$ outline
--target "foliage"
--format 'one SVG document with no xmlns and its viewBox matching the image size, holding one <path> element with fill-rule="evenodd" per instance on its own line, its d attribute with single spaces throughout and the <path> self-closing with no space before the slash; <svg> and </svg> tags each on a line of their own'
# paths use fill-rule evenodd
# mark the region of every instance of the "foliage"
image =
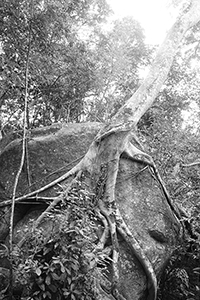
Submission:
<svg viewBox="0 0 200 300">
<path fill-rule="evenodd" d="M 3 126 L 6 131 L 10 126 L 16 128 L 20 127 L 20 119 L 23 109 L 24 87 L 24 73 L 27 60 L 27 52 L 30 47 L 29 62 L 29 127 L 33 127 L 41 125 L 48 125 L 54 122 L 61 121 L 79 121 L 83 109 L 82 102 L 86 94 L 91 88 L 94 76 L 94 66 L 90 61 L 91 52 L 86 42 L 80 37 L 81 33 L 80 31 L 86 28 L 91 31 L 101 22 L 105 19 L 109 11 L 107 4 L 104 0 L 98 1 L 94 0 L 80 1 L 44 1 L 38 0 L 32 1 L 16 0 L 3 0 L 0 5 L 0 38 L 2 49 L 0 54 L 1 58 L 1 70 L 0 83 L 1 89 L 0 102 L 3 112 Z"/>
<path fill-rule="evenodd" d="M 198 160 L 199 156 L 199 88 L 200 81 L 199 74 L 199 67 L 197 63 L 198 57 L 198 49 L 195 38 L 199 26 L 197 26 L 188 33 L 179 52 L 176 56 L 167 79 L 155 103 L 147 112 L 141 120 L 138 127 L 142 138 L 160 170 L 162 176 L 166 182 L 172 198 L 188 211 L 192 212 L 193 208 L 198 202 L 198 190 L 197 183 L 199 176 L 199 166 L 187 168 L 183 166 Z"/>
<path fill-rule="evenodd" d="M 102 121 L 106 121 L 110 119 L 133 93 L 134 93 L 140 84 L 141 74 L 140 76 L 141 70 L 150 62 L 150 58 L 153 50 L 149 46 L 145 44 L 145 38 L 143 30 L 139 23 L 131 17 L 126 17 L 121 20 L 117 20 L 115 21 L 111 30 L 101 35 L 97 43 L 96 48 L 97 56 L 94 58 L 97 63 L 97 78 L 98 82 L 95 87 L 93 96 L 88 98 L 86 104 L 90 114 L 91 115 L 90 120 L 94 120 L 97 118 Z"/>
<path fill-rule="evenodd" d="M 193 226 L 193 230 L 196 234 L 196 238 L 190 239 L 192 238 L 186 235 L 184 242 L 175 250 L 170 259 L 163 273 L 161 278 L 160 287 L 158 295 L 158 299 L 167 300 L 179 300 L 177 299 L 186 300 L 198 300 L 200 295 L 200 281 L 199 283 L 200 269 L 199 267 L 200 263 L 200 253 L 199 230 L 199 219 L 198 222 Z"/>
<path fill-rule="evenodd" d="M 36 0 L 32 1 L 16 0 L 4 0 L 0 7 L 0 21 L 2 25 L 0 31 L 0 37 L 2 48 L 1 55 L 1 67 L 0 84 L 1 88 L 0 103 L 2 110 L 2 127 L 5 133 L 11 130 L 21 128 L 21 114 L 23 110 L 24 88 L 24 72 L 27 59 L 27 53 L 29 48 L 29 101 L 28 124 L 29 128 L 46 125 L 50 125 L 55 122 L 80 122 L 81 120 L 104 121 L 111 117 L 133 92 L 137 89 L 140 79 L 140 69 L 147 65 L 152 51 L 144 42 L 144 34 L 140 24 L 131 18 L 124 18 L 123 20 L 114 22 L 112 29 L 105 31 L 100 23 L 105 22 L 110 10 L 105 0 L 98 1 L 94 0 L 80 1 L 46 1 Z"/>
<path fill-rule="evenodd" d="M 11 128 L 20 129 L 20 120 L 23 109 L 24 87 L 24 73 L 28 51 L 30 47 L 29 84 L 29 110 L 28 114 L 29 128 L 61 121 L 71 122 L 80 120 L 85 110 L 86 119 L 107 121 L 137 88 L 140 82 L 140 69 L 148 64 L 151 51 L 145 44 L 142 29 L 139 24 L 130 18 L 115 22 L 113 29 L 109 32 L 103 33 L 98 24 L 104 20 L 109 11 L 105 1 L 43 1 L 4 0 L 0 6 L 0 34 L 2 46 L 1 60 L 2 64 L 0 81 L 1 87 L 0 103 L 3 115 L 5 131 Z M 47 217 L 57 224 L 70 212 L 70 216 L 52 236 L 44 240 L 44 232 L 36 230 L 33 240 L 29 241 L 25 251 L 16 255 L 16 264 L 17 284 L 26 286 L 25 297 L 29 299 L 95 299 L 94 282 L 89 280 L 86 274 L 98 272 L 97 263 L 103 256 L 102 266 L 104 262 L 103 252 L 99 257 L 93 250 L 94 244 L 89 240 L 91 224 L 95 217 L 91 207 L 80 206 L 85 196 L 83 191 L 81 199 L 72 194 L 70 205 L 61 208 L 61 212 L 55 212 Z M 194 103 L 198 106 L 199 83 L 198 66 L 190 68 L 196 64 L 199 53 L 197 27 L 195 33 L 190 34 L 186 37 L 184 50 L 177 55 L 167 81 L 154 106 L 148 111 L 139 124 L 139 129 L 151 153 L 161 170 L 173 197 L 188 209 L 187 200 L 196 200 L 191 204 L 196 205 L 199 190 L 198 185 L 199 169 L 184 169 L 185 159 L 192 160 L 199 153 L 199 133 L 198 128 L 193 132 L 193 123 L 184 124 L 183 112 Z M 181 261 L 189 253 L 199 262 L 198 252 L 190 250 L 191 240 L 181 248 Z M 185 286 L 188 287 L 187 274 L 180 271 L 185 280 Z M 196 46 L 192 50 L 186 46 L 192 43 Z M 187 291 L 183 290 L 183 297 L 188 297 Z M 84 29 L 88 32 L 83 39 Z M 83 232 L 83 227 L 88 229 Z"/>
<path fill-rule="evenodd" d="M 98 238 L 95 229 L 95 223 L 98 223 L 98 219 L 95 213 L 91 203 L 93 196 L 91 195 L 77 183 L 77 186 L 73 188 L 68 197 L 59 207 L 55 208 L 53 212 L 48 215 L 45 222 L 52 224 L 54 229 L 49 233 L 42 228 L 36 229 L 33 236 L 26 243 L 24 249 L 16 249 L 15 256 L 16 256 L 15 265 L 15 277 L 16 279 L 15 286 L 22 291 L 21 299 L 32 300 L 51 299 L 90 300 L 95 299 L 95 285 L 94 278 L 98 276 L 102 271 L 105 264 L 106 255 L 100 251 L 95 252 L 95 242 Z M 97 267 L 100 263 L 101 268 Z"/>
</svg>

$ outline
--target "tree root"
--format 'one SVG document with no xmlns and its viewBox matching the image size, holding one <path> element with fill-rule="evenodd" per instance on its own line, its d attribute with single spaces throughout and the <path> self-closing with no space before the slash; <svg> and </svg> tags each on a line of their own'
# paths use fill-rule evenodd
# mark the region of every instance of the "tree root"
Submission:
<svg viewBox="0 0 200 300">
<path fill-rule="evenodd" d="M 82 173 L 82 171 L 79 171 L 75 178 L 72 180 L 70 184 L 65 191 L 65 192 L 60 195 L 54 199 L 54 200 L 47 208 L 37 219 L 33 224 L 33 226 L 31 232 L 29 232 L 20 240 L 16 246 L 18 249 L 21 248 L 28 238 L 34 234 L 34 232 L 39 225 L 42 221 L 47 215 L 47 214 L 51 212 L 51 211 L 57 204 L 65 199 L 68 195 L 72 187 L 77 181 L 80 177 Z"/>
<path fill-rule="evenodd" d="M 120 234 L 129 246 L 133 253 L 136 257 L 140 263 L 147 277 L 147 281 L 148 295 L 147 300 L 154 300 L 156 299 L 157 291 L 157 281 L 156 276 L 151 263 L 140 246 L 139 242 L 137 240 L 133 235 L 124 221 L 118 208 L 116 212 L 116 216 L 117 230 L 118 230 Z"/>
<path fill-rule="evenodd" d="M 78 164 L 69 171 L 60 177 L 56 179 L 48 184 L 44 186 L 39 189 L 22 196 L 17 198 L 15 198 L 15 203 L 18 203 L 31 197 L 33 200 L 32 196 L 34 196 L 48 189 L 65 180 L 71 176 L 75 175 L 78 171 L 82 170 L 83 164 L 83 160 L 81 160 Z M 12 201 L 13 200 L 9 199 L 4 201 L 3 200 L 0 204 L 0 207 L 4 207 L 10 205 L 11 205 Z M 56 201 L 55 199 L 54 201 Z M 37 199 L 37 196 L 36 197 Z"/>
<path fill-rule="evenodd" d="M 109 234 L 109 227 L 108 223 L 106 219 L 101 213 L 98 209 L 97 212 L 97 214 L 102 223 L 104 227 L 104 229 L 103 233 L 98 242 L 98 243 L 95 248 L 93 252 L 95 253 L 103 250 L 105 246 L 105 244 L 108 238 Z"/>
<path fill-rule="evenodd" d="M 124 145 L 127 149 L 127 142 L 125 142 L 120 150 L 115 152 L 114 156 L 107 164 L 107 178 L 105 191 L 103 196 L 103 200 L 99 198 L 99 205 L 100 211 L 106 218 L 109 225 L 110 232 L 112 244 L 112 265 L 113 273 L 112 290 L 112 294 L 116 300 L 121 299 L 126 299 L 118 292 L 119 278 L 119 248 L 117 236 L 117 230 L 121 235 L 130 247 L 134 254 L 141 264 L 147 277 L 148 285 L 147 283 L 148 293 L 148 300 L 155 300 L 157 292 L 157 282 L 155 273 L 151 264 L 136 239 L 135 239 L 125 223 L 116 205 L 115 198 L 115 190 L 116 182 L 119 166 L 119 160 L 121 155 L 124 151 Z M 134 155 L 137 155 L 137 159 L 135 157 L 131 156 L 134 160 L 134 161 L 138 159 L 148 165 L 151 161 L 148 156 L 137 148 L 133 146 L 135 148 Z M 128 153 L 130 156 L 130 151 Z"/>
<path fill-rule="evenodd" d="M 34 231 L 48 213 L 61 201 L 66 198 L 73 184 L 80 176 L 83 171 L 87 170 L 91 175 L 95 173 L 98 180 L 100 177 L 102 164 L 104 167 L 104 173 L 100 188 L 96 182 L 96 194 L 99 210 L 96 212 L 104 227 L 104 231 L 99 241 L 94 250 L 96 252 L 103 250 L 110 234 L 112 245 L 112 269 L 113 273 L 112 280 L 112 287 L 110 291 L 110 299 L 126 300 L 118 291 L 119 283 L 119 247 L 117 233 L 118 232 L 129 246 L 143 268 L 147 278 L 148 300 L 155 300 L 157 292 L 157 282 L 155 273 L 151 263 L 140 246 L 139 243 L 124 221 L 116 204 L 115 195 L 115 190 L 120 158 L 123 154 L 132 161 L 142 163 L 149 168 L 152 174 L 157 181 L 177 222 L 180 224 L 180 216 L 177 210 L 174 206 L 170 198 L 166 188 L 151 157 L 144 152 L 133 145 L 129 140 L 128 127 L 125 126 L 123 130 L 114 135 L 114 139 L 107 145 L 107 137 L 117 132 L 112 128 L 96 138 L 90 147 L 87 153 L 79 163 L 67 173 L 43 187 L 35 191 L 21 197 L 16 198 L 15 201 L 19 202 L 29 198 L 39 193 L 48 189 L 71 176 L 78 174 L 72 181 L 67 189 L 60 196 L 56 197 L 48 207 L 34 223 L 32 231 L 25 236 L 16 246 L 21 247 L 24 243 Z M 0 207 L 6 206 L 11 204 L 11 200 L 7 200 L 0 203 Z M 95 169 L 95 163 L 98 167 Z"/>
<path fill-rule="evenodd" d="M 115 190 L 116 182 L 119 166 L 119 160 L 121 155 L 124 154 L 130 159 L 136 162 L 144 163 L 150 170 L 153 174 L 161 189 L 173 214 L 176 223 L 180 225 L 181 219 L 178 209 L 176 209 L 171 200 L 167 190 L 163 182 L 152 158 L 147 154 L 133 145 L 128 139 L 124 139 L 124 143 L 121 143 L 119 147 L 112 153 L 111 159 L 108 159 L 107 168 L 107 179 L 103 199 L 99 199 L 99 204 L 100 212 L 106 217 L 109 227 L 112 244 L 112 264 L 113 272 L 112 293 L 115 299 L 124 299 L 122 295 L 120 295 L 118 291 L 119 275 L 118 263 L 119 257 L 119 249 L 117 235 L 117 230 L 130 247 L 133 253 L 141 264 L 147 277 L 148 300 L 155 300 L 157 293 L 157 281 L 155 273 L 151 263 L 140 246 L 140 245 L 131 232 L 125 223 L 115 202 Z M 107 134 L 103 134 L 103 138 L 107 138 Z M 98 142 L 100 141 L 100 137 L 97 138 Z M 110 135 L 112 132 L 108 131 Z"/>
<path fill-rule="evenodd" d="M 106 218 L 109 225 L 110 234 L 111 238 L 112 246 L 112 267 L 113 271 L 112 286 L 112 291 L 113 296 L 116 295 L 120 295 L 118 291 L 119 279 L 119 247 L 116 228 L 116 221 L 115 217 L 116 213 L 115 190 L 116 182 L 119 166 L 119 159 L 120 155 L 118 151 L 115 151 L 115 153 L 106 165 L 106 181 L 104 194 L 103 199 L 99 199 L 99 205 L 100 211 Z"/>
<path fill-rule="evenodd" d="M 154 177 L 159 184 L 163 193 L 165 198 L 166 198 L 168 204 L 173 213 L 176 222 L 180 224 L 181 219 L 181 215 L 179 211 L 172 202 L 172 201 L 165 185 L 153 160 L 150 156 L 137 148 L 133 145 L 134 144 L 129 143 L 124 152 L 127 157 L 131 160 L 140 162 L 144 163 L 149 166 L 150 170 L 153 174 Z M 187 217 L 187 215 L 184 216 Z"/>
</svg>

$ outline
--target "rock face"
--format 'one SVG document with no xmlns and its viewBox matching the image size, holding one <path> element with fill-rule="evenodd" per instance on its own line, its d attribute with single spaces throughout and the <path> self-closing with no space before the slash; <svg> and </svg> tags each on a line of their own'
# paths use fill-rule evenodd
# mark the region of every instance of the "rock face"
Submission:
<svg viewBox="0 0 200 300">
<path fill-rule="evenodd" d="M 72 124 L 66 125 L 56 124 L 52 126 L 33 130 L 28 136 L 27 141 L 28 155 L 22 171 L 17 189 L 17 197 L 38 189 L 64 174 L 76 164 L 86 152 L 94 137 L 101 127 L 101 123 L 82 123 L 80 124 Z M 0 146 L 0 199 L 2 200 L 12 198 L 14 180 L 20 164 L 22 144 L 21 138 L 16 138 L 12 140 L 13 136 L 1 141 Z M 9 209 L 7 206 L 5 209 L 6 213 L 0 225 L 0 240 L 2 240 L 8 235 Z M 25 215 L 30 208 L 30 205 L 17 205 L 15 215 L 15 224 Z M 53 189 L 45 191 L 43 195 L 57 196 L 58 186 L 54 186 Z"/>
<path fill-rule="evenodd" d="M 18 196 L 33 190 L 37 189 L 65 173 L 69 168 L 70 170 L 86 152 L 96 133 L 98 132 L 102 125 L 99 123 L 80 123 L 78 124 L 70 124 L 66 125 L 56 124 L 49 127 L 41 128 L 33 130 L 27 137 L 28 159 L 28 164 L 27 159 L 19 182 L 17 193 Z M 12 194 L 13 184 L 15 176 L 20 164 L 21 154 L 21 138 L 17 138 L 12 141 L 8 141 L 6 144 L 3 139 L 0 143 L 0 164 L 1 168 L 0 179 L 0 196 L 10 198 Z M 31 185 L 28 189 L 29 180 L 30 180 Z"/>
<path fill-rule="evenodd" d="M 126 223 L 137 241 L 150 261 L 158 278 L 163 268 L 175 247 L 179 233 L 179 225 L 176 220 L 167 203 L 158 184 L 147 167 L 143 164 L 122 158 L 120 164 L 120 171 L 118 175 L 116 193 L 117 204 Z M 29 135 L 27 141 L 27 158 L 20 179 L 17 191 L 17 196 L 19 196 L 35 190 L 45 185 L 64 174 L 76 164 L 86 152 L 94 137 L 102 126 L 100 123 L 83 123 L 81 124 L 55 125 L 50 127 L 34 130 Z M 149 299 L 146 290 L 146 275 L 140 263 L 120 236 L 120 292 L 126 300 L 130 300 Z M 21 154 L 21 138 L 6 142 L 4 139 L 0 145 L 0 193 L 1 201 L 12 198 L 13 183 L 16 173 L 19 167 Z M 27 224 L 30 219 L 36 219 L 40 212 L 46 207 L 24 203 L 16 205 L 14 224 L 16 225 L 14 241 L 18 242 L 23 237 L 23 227 Z M 8 227 L 10 215 L 10 207 L 1 208 L 2 217 L 0 227 L 0 240 L 5 241 L 9 231 Z M 60 186 L 56 185 L 40 194 L 51 197 L 56 196 L 60 190 Z M 104 295 L 101 299 L 114 299 L 112 296 Z"/>
</svg>

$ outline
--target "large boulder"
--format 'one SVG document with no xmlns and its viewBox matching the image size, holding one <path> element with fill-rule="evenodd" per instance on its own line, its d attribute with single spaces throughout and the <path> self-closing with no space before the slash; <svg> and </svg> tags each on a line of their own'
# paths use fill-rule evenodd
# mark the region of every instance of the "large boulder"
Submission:
<svg viewBox="0 0 200 300">
<path fill-rule="evenodd" d="M 86 152 L 95 135 L 102 126 L 100 123 L 83 123 L 79 124 L 55 124 L 51 126 L 35 129 L 30 132 L 27 137 L 27 144 L 26 159 L 18 183 L 16 197 L 26 194 L 32 191 L 36 190 L 52 181 L 62 175 L 74 166 Z M 15 177 L 18 171 L 20 164 L 22 149 L 22 139 L 19 133 L 17 139 L 15 133 L 0 141 L 0 199 L 3 200 L 12 198 L 13 189 Z M 9 228 L 8 224 L 9 220 L 9 207 L 6 207 L 2 213 L 4 216 L 1 221 L 0 228 L 0 240 L 3 240 L 7 236 Z M 15 225 L 27 212 L 33 206 L 26 204 L 20 205 L 19 203 L 16 207 L 14 223 Z M 56 196 L 59 188 L 56 184 L 52 189 L 46 190 L 42 195 L 49 196 L 47 195 Z"/>
<path fill-rule="evenodd" d="M 148 168 L 143 163 L 127 160 L 125 156 L 120 159 L 120 169 L 118 175 L 116 189 L 116 198 L 118 206 L 125 221 L 143 251 L 150 261 L 154 269 L 158 279 L 167 261 L 171 255 L 178 241 L 180 227 L 169 206 L 158 183 Z M 26 159 L 17 189 L 17 197 L 38 189 L 54 180 L 65 173 L 74 166 L 86 152 L 94 137 L 102 126 L 100 123 L 82 123 L 80 124 L 54 125 L 50 127 L 33 130 L 27 138 L 27 152 Z M 141 264 L 123 239 L 119 235 L 120 245 L 120 279 L 119 288 L 120 292 L 126 300 L 150 299 L 147 294 L 146 275 L 144 270 Z M 0 191 L 1 201 L 12 198 L 13 185 L 20 163 L 22 143 L 21 137 L 13 140 L 3 141 L 0 145 Z M 40 213 L 45 209 L 47 205 L 38 205 L 36 196 L 36 202 L 32 205 L 30 199 L 21 203 L 16 204 L 14 223 L 15 227 L 14 236 L 14 242 L 17 243 L 24 237 L 24 227 L 31 226 L 30 219 L 37 219 Z M 2 216 L 0 227 L 0 239 L 8 243 L 7 235 L 9 231 L 10 205 L 1 209 Z M 51 197 L 57 196 L 61 189 L 61 184 L 52 186 L 50 189 L 44 191 L 41 195 Z M 52 230 L 51 221 L 47 220 L 42 224 L 47 236 Z M 100 299 L 114 299 L 106 294 Z M 64 189 L 66 182 L 62 182 Z"/>
</svg>

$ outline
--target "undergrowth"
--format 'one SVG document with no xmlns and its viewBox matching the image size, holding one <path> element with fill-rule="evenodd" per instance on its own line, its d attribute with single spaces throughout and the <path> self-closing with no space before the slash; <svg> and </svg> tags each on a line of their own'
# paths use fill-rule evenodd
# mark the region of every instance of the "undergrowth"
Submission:
<svg viewBox="0 0 200 300">
<path fill-rule="evenodd" d="M 95 247 L 101 234 L 102 229 L 102 225 L 95 212 L 94 197 L 87 190 L 83 188 L 81 183 L 77 182 L 76 186 L 72 188 L 67 198 L 46 217 L 44 223 L 53 226 L 51 232 L 47 231 L 45 226 L 41 226 L 34 231 L 34 235 L 25 242 L 24 246 L 20 249 L 15 248 L 14 257 L 14 295 L 13 299 L 32 300 L 52 299 L 59 300 L 65 299 L 70 300 L 90 300 L 97 299 L 96 278 L 101 275 L 106 267 L 106 261 L 110 258 L 102 251 L 95 251 Z M 7 294 L 5 293 L 2 299 L 9 299 Z M 26 226 L 30 228 L 30 223 Z"/>
<path fill-rule="evenodd" d="M 162 275 L 159 290 L 158 296 L 157 300 L 200 300 L 200 241 L 199 226 L 200 222 L 199 218 L 194 218 L 194 226 L 195 238 L 191 238 L 188 234 L 185 239 L 181 245 L 175 250 L 170 259 Z"/>
</svg>

